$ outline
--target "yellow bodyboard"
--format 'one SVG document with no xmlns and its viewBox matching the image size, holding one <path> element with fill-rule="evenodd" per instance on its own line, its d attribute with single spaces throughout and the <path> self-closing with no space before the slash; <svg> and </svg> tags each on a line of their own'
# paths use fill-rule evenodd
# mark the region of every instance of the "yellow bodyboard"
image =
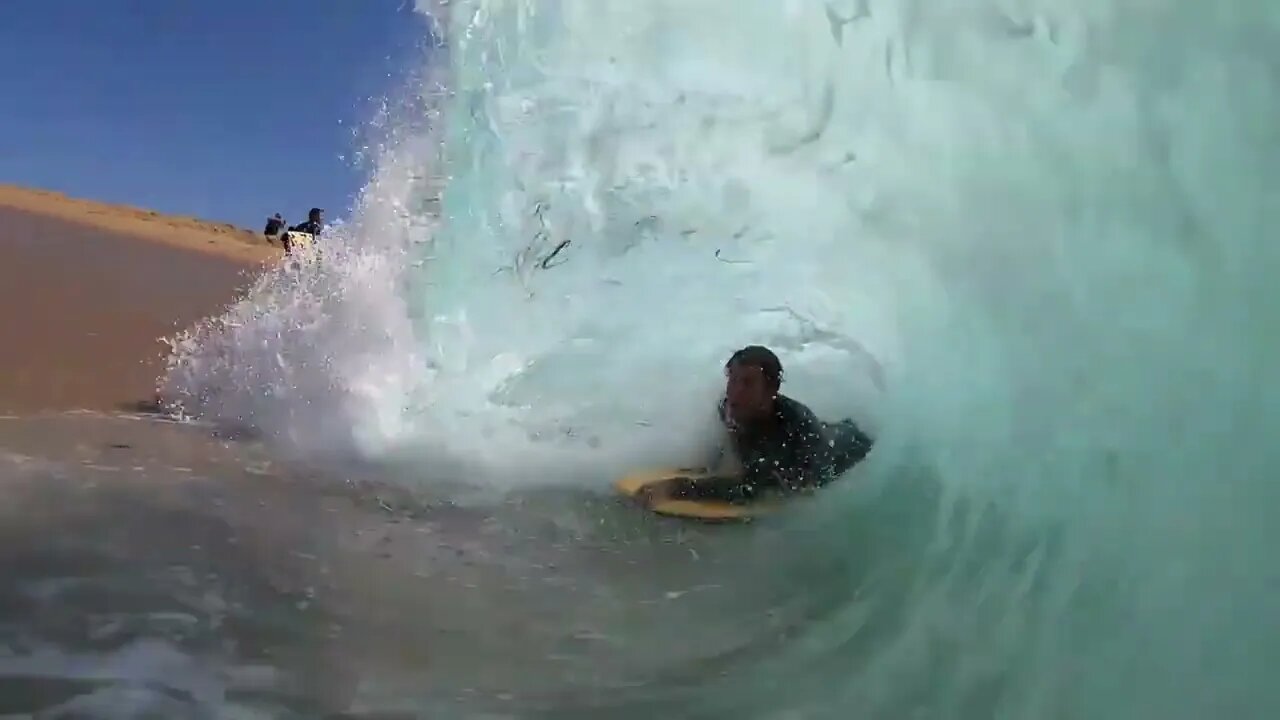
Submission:
<svg viewBox="0 0 1280 720">
<path fill-rule="evenodd" d="M 759 501 L 748 503 L 733 503 L 717 500 L 667 499 L 646 503 L 647 509 L 661 515 L 712 521 L 746 521 L 776 509 L 777 502 Z M 645 488 L 675 479 L 689 479 L 696 483 L 698 479 L 715 477 L 704 471 L 688 469 L 663 468 L 635 472 L 624 477 L 614 483 L 618 492 L 627 497 L 637 498 Z"/>
<path fill-rule="evenodd" d="M 288 231 L 287 234 L 289 242 L 292 248 L 296 250 L 309 248 L 315 244 L 315 236 L 309 233 L 294 231 Z"/>
</svg>

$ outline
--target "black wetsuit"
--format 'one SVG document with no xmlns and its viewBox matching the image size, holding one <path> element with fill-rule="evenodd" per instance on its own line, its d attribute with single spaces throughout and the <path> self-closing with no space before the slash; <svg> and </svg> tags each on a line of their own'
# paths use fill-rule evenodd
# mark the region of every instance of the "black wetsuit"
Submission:
<svg viewBox="0 0 1280 720">
<path fill-rule="evenodd" d="M 279 218 L 272 217 L 268 219 L 267 223 L 264 229 L 264 235 L 274 237 L 280 233 L 284 225 L 284 220 Z"/>
<path fill-rule="evenodd" d="M 824 423 L 804 404 L 778 394 L 772 420 L 756 428 L 730 428 L 731 445 L 744 469 L 742 477 L 706 479 L 678 484 L 674 491 L 677 497 L 742 501 L 754 499 L 763 492 L 784 493 L 816 488 L 834 479 L 860 461 L 869 453 L 874 440 L 849 419 L 836 423 Z M 723 402 L 720 411 L 722 421 L 726 418 Z"/>
<path fill-rule="evenodd" d="M 311 234 L 318 237 L 323 228 L 322 223 L 315 221 L 309 220 L 289 228 L 289 230 L 293 232 L 299 232 Z"/>
</svg>

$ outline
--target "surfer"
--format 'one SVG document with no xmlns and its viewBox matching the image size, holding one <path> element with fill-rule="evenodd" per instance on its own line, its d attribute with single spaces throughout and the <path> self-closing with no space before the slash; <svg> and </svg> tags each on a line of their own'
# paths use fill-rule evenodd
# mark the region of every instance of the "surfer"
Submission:
<svg viewBox="0 0 1280 720">
<path fill-rule="evenodd" d="M 751 500 L 763 492 L 786 493 L 815 489 L 836 478 L 868 455 L 874 441 L 850 419 L 834 423 L 822 422 L 806 405 L 779 393 L 783 375 L 781 363 L 775 354 L 764 346 L 748 346 L 734 353 L 725 364 L 726 390 L 718 412 L 726 433 L 711 465 L 712 478 L 688 479 L 680 477 L 646 491 L 650 502 L 669 498 L 722 500 L 736 502 Z"/>
<path fill-rule="evenodd" d="M 309 233 L 314 239 L 318 238 L 323 229 L 323 210 L 320 208 L 312 208 L 309 212 L 307 221 L 289 228 L 289 232 Z M 286 254 L 291 254 L 292 248 L 292 244 L 287 231 L 283 236 L 283 243 Z"/>
</svg>

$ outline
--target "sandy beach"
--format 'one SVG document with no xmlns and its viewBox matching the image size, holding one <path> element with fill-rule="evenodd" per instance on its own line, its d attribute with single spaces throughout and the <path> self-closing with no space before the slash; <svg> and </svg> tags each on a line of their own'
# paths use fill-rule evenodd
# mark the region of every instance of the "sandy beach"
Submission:
<svg viewBox="0 0 1280 720">
<path fill-rule="evenodd" d="M 79 409 L 104 410 L 130 409 L 153 398 L 156 377 L 163 369 L 161 337 L 170 335 L 229 304 L 254 279 L 255 269 L 281 252 L 247 230 L 69 198 L 55 194 L 2 186 L 0 198 L 0 311 L 10 316 L 0 324 L 0 412 L 12 414 Z"/>
</svg>

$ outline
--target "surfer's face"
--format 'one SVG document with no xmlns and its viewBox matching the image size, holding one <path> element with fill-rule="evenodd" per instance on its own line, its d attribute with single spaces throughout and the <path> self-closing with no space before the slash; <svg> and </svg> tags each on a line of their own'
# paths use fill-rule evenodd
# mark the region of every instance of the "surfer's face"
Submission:
<svg viewBox="0 0 1280 720">
<path fill-rule="evenodd" d="M 726 395 L 727 407 L 731 418 L 738 423 L 748 423 L 760 420 L 771 412 L 776 391 L 767 380 L 760 367 L 748 365 L 734 365 L 729 368 L 727 374 Z"/>
</svg>

